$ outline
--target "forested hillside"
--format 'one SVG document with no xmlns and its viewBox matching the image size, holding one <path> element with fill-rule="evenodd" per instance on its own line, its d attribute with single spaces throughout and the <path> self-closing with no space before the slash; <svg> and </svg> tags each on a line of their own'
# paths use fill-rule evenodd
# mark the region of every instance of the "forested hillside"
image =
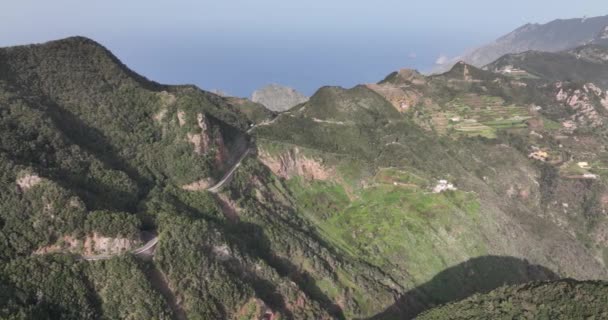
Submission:
<svg viewBox="0 0 608 320">
<path fill-rule="evenodd" d="M 564 278 L 607 280 L 608 247 L 606 126 L 608 93 L 598 85 L 582 81 L 545 77 L 513 77 L 460 63 L 445 74 L 427 77 L 409 69 L 394 72 L 378 83 L 358 85 L 352 88 L 322 87 L 309 100 L 277 115 L 246 99 L 223 97 L 189 86 L 165 86 L 136 75 L 100 44 L 85 38 L 77 37 L 41 44 L 0 49 L 0 319 L 410 319 L 427 310 L 505 285 Z M 149 239 L 158 240 L 151 253 L 133 252 Z"/>
<path fill-rule="evenodd" d="M 608 310 L 606 306 L 608 299 L 608 287 L 606 283 L 595 281 L 582 282 L 568 279 L 554 282 L 536 282 L 522 285 L 502 287 L 487 294 L 478 294 L 459 302 L 439 307 L 421 315 L 418 319 L 527 319 L 578 319 L 583 318 L 600 319 L 608 317 Z"/>
</svg>

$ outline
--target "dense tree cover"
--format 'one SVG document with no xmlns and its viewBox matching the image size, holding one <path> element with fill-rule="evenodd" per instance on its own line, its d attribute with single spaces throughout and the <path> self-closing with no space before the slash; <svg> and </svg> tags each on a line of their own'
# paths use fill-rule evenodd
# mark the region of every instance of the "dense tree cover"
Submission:
<svg viewBox="0 0 608 320">
<path fill-rule="evenodd" d="M 16 259 L 3 266 L 2 271 L 4 286 L 10 288 L 9 295 L 13 301 L 9 301 L 9 307 L 2 310 L 3 317 L 27 319 L 38 318 L 61 319 L 95 319 L 99 318 L 95 296 L 89 289 L 85 275 L 85 265 L 70 257 L 57 255 L 41 257 Z"/>
<path fill-rule="evenodd" d="M 92 289 L 98 294 L 101 303 L 100 308 L 105 319 L 171 319 L 171 313 L 162 296 L 152 286 L 147 275 L 150 269 L 154 268 L 153 263 L 141 262 L 130 256 L 126 256 L 104 261 L 100 261 L 88 264 L 86 269 L 87 275 L 90 279 Z"/>
<path fill-rule="evenodd" d="M 217 166 L 215 157 L 224 147 L 229 155 L 241 150 L 246 143 L 240 128 L 248 128 L 247 119 L 225 99 L 189 86 L 177 87 L 162 86 L 134 74 L 104 48 L 90 40 L 78 37 L 42 45 L 0 49 L 0 146 L 1 188 L 0 238 L 6 239 L 0 245 L 0 259 L 27 254 L 40 247 L 54 243 L 63 236 L 79 237 L 95 232 L 108 236 L 121 235 L 136 239 L 141 217 L 145 220 L 147 229 L 154 226 L 150 219 L 155 213 L 142 210 L 141 202 L 156 185 L 181 185 L 204 178 L 221 176 L 226 167 Z M 195 154 L 187 134 L 201 134 L 197 119 L 199 114 L 206 116 L 210 126 L 208 134 L 212 145 L 206 155 Z M 33 187 L 22 187 L 16 182 L 26 174 L 41 180 Z M 183 119 L 178 119 L 177 112 L 183 112 Z M 219 138 L 224 145 L 214 144 Z"/>
<path fill-rule="evenodd" d="M 286 263 L 279 263 L 276 257 L 269 256 L 268 241 L 259 226 L 250 223 L 220 224 L 190 217 L 164 217 L 162 225 L 162 241 L 157 249 L 156 258 L 160 269 L 166 274 L 168 281 L 174 285 L 176 294 L 189 318 L 196 319 L 215 319 L 238 318 L 253 298 L 261 299 L 267 307 L 288 319 L 297 318 L 326 318 L 328 310 L 322 305 L 324 301 L 313 295 L 295 277 L 290 279 L 289 272 L 296 272 L 296 269 L 287 269 Z"/>
<path fill-rule="evenodd" d="M 137 238 L 139 232 L 140 222 L 137 217 L 131 214 L 123 212 L 97 211 L 93 211 L 88 214 L 85 224 L 85 231 L 89 234 L 96 232 L 107 237 L 124 237 L 132 239 Z"/>
<path fill-rule="evenodd" d="M 128 257 L 102 262 L 88 263 L 59 255 L 31 256 L 38 248 L 61 243 L 64 236 L 80 239 L 93 233 L 108 237 L 125 237 L 138 240 L 142 228 L 155 229 L 157 216 L 165 212 L 177 215 L 187 212 L 198 218 L 224 219 L 214 199 L 207 194 L 185 194 L 178 186 L 204 178 L 218 178 L 248 142 L 240 129 L 249 128 L 249 120 L 225 99 L 190 86 L 170 87 L 153 83 L 131 72 L 103 47 L 85 38 L 73 38 L 43 45 L 0 49 L 0 284 L 7 292 L 0 298 L 1 317 L 29 318 L 94 319 L 101 318 L 160 319 L 171 318 L 165 300 L 151 284 L 148 274 L 152 264 L 137 262 Z M 196 154 L 188 136 L 205 133 L 211 144 L 205 155 Z M 217 298 L 213 309 L 216 315 L 226 313 L 222 294 L 215 293 Z M 224 283 L 235 290 L 235 297 L 242 295 L 238 282 L 231 284 L 226 275 Z M 216 158 L 221 151 L 229 154 L 228 163 L 218 165 Z M 198 120 L 202 114 L 210 127 L 202 133 Z M 209 301 L 196 307 L 201 315 L 208 314 Z"/>
<path fill-rule="evenodd" d="M 144 271 L 154 266 L 136 260 L 131 257 L 121 257 L 105 261 L 87 263 L 62 254 L 26 258 L 18 258 L 2 267 L 0 281 L 0 319 L 75 319 L 171 319 L 171 313 L 159 293 L 153 290 Z"/>
<path fill-rule="evenodd" d="M 603 319 L 608 317 L 608 285 L 601 282 L 580 282 L 573 280 L 561 280 L 553 282 L 540 282 L 514 286 L 505 286 L 486 294 L 477 294 L 458 302 L 449 304 L 435 308 L 419 316 L 418 319 L 426 320 L 437 319 L 535 319 L 543 320 L 556 319 Z"/>
<path fill-rule="evenodd" d="M 14 103 L 10 100 L 3 100 L 0 112 L 0 127 L 2 131 L 0 142 L 0 160 L 1 174 L 0 193 L 2 209 L 0 213 L 1 225 L 0 235 L 7 240 L 1 243 L 3 257 L 28 253 L 40 246 L 52 243 L 64 235 L 82 235 L 85 231 L 86 208 L 125 209 L 133 205 L 133 201 L 137 196 L 137 186 L 122 171 L 112 170 L 77 145 L 71 143 L 41 111 L 28 105 L 22 105 L 19 101 Z M 38 180 L 30 186 L 18 186 L 18 180 L 29 176 Z"/>
<path fill-rule="evenodd" d="M 51 159 L 40 159 L 46 167 L 58 167 L 63 175 L 80 180 L 79 188 L 97 188 L 90 192 L 106 195 L 112 203 L 121 203 L 123 208 L 131 204 L 157 180 L 168 179 L 181 184 L 197 179 L 219 174 L 210 162 L 219 150 L 213 149 L 206 158 L 193 154 L 191 145 L 186 138 L 186 132 L 197 133 L 197 114 L 204 114 L 211 124 L 211 140 L 221 136 L 229 149 L 243 147 L 232 143 L 242 134 L 234 128 L 247 128 L 247 119 L 223 98 L 199 90 L 193 87 L 166 87 L 153 83 L 133 74 L 105 49 L 89 40 L 80 37 L 41 46 L 5 48 L 2 66 L 6 71 L 0 79 L 7 97 L 5 102 L 11 112 L 7 118 L 7 129 L 5 149 L 16 155 L 23 155 L 25 161 L 32 161 L 32 152 L 43 157 L 55 156 Z M 177 110 L 184 113 L 185 124 L 178 123 Z M 19 97 L 34 94 L 28 101 L 13 101 Z M 80 150 L 78 162 L 68 150 Z M 23 119 L 32 118 L 42 124 L 42 128 Z M 35 139 L 31 144 L 19 145 L 18 141 Z M 54 152 L 42 152 L 45 145 L 53 147 Z M 37 138 L 27 136 L 35 127 Z M 86 176 L 87 171 L 97 172 L 96 176 Z"/>
<path fill-rule="evenodd" d="M 232 275 L 221 264 L 221 260 L 214 258 L 215 254 L 223 255 L 225 250 L 229 252 L 230 248 L 222 246 L 219 231 L 209 227 L 203 220 L 190 221 L 186 218 L 173 219 L 162 233 L 163 241 L 158 248 L 157 257 L 160 268 L 164 271 L 171 282 L 177 285 L 176 290 L 178 296 L 183 298 L 182 306 L 192 319 L 220 319 L 227 318 L 249 299 L 253 294 L 252 288 Z"/>
<path fill-rule="evenodd" d="M 6 80 L 24 87 L 29 91 L 38 94 L 40 100 L 50 108 L 48 114 L 69 137 L 103 160 L 126 173 L 140 183 L 159 177 L 179 178 L 187 174 L 191 178 L 208 175 L 214 169 L 200 157 L 194 157 L 183 149 L 188 146 L 184 132 L 195 128 L 197 114 L 202 112 L 211 119 L 218 119 L 213 125 L 222 123 L 241 128 L 247 128 L 247 119 L 223 98 L 189 86 L 177 87 L 162 86 L 137 76 L 123 65 L 107 50 L 90 40 L 82 38 L 71 38 L 39 46 L 9 48 L 6 52 Z M 186 126 L 177 126 L 176 109 L 185 113 Z M 161 112 L 168 112 L 163 119 L 152 119 Z M 183 163 L 175 168 L 166 168 L 173 162 Z M 172 122 L 174 126 L 160 126 L 159 122 Z M 164 154 L 167 158 L 159 160 L 158 154 Z M 175 150 L 168 150 L 167 147 L 175 147 Z M 181 132 L 181 136 L 176 136 L 176 132 Z M 232 141 L 227 137 L 228 145 Z M 189 160 L 190 166 L 184 165 Z"/>
<path fill-rule="evenodd" d="M 226 99 L 189 87 L 167 87 L 158 85 L 131 73 L 103 48 L 86 39 L 76 38 L 47 45 L 1 50 L 0 108 L 0 153 L 2 200 L 0 217 L 2 258 L 9 265 L 0 275 L 11 274 L 5 285 L 16 293 L 1 301 L 6 315 L 23 315 L 26 319 L 34 312 L 54 318 L 123 318 L 144 319 L 169 317 L 165 296 L 160 297 L 158 287 L 150 277 L 153 264 L 136 262 L 128 257 L 90 263 L 57 256 L 27 257 L 37 248 L 58 243 L 66 235 L 78 238 L 95 232 L 103 236 L 137 238 L 140 228 L 160 228 L 161 243 L 157 257 L 159 269 L 168 279 L 168 286 L 176 290 L 180 303 L 190 318 L 210 319 L 237 316 L 242 307 L 247 315 L 249 307 L 261 303 L 289 317 L 293 315 L 286 304 L 304 300 L 291 308 L 312 318 L 326 314 L 315 300 L 301 297 L 301 284 L 281 279 L 291 272 L 280 265 L 269 266 L 265 259 L 273 259 L 266 240 L 262 252 L 254 243 L 261 234 L 261 228 L 234 225 L 226 219 L 221 204 L 208 193 L 186 193 L 179 186 L 207 177 L 218 178 L 247 147 L 247 139 L 240 130 L 249 127 L 248 120 Z M 209 124 L 210 151 L 203 155 L 196 154 L 188 136 L 201 133 L 199 120 L 201 113 Z M 45 267 L 57 269 L 57 278 L 48 282 L 39 280 Z M 249 116 L 256 121 L 271 114 L 252 104 Z M 31 297 L 47 290 L 51 291 L 46 308 Z M 33 186 L 20 186 L 18 180 L 25 176 L 35 177 Z M 227 163 L 216 163 L 220 147 L 226 148 Z M 41 305 L 39 309 L 28 310 L 30 304 Z M 70 297 L 68 288 L 80 292 Z M 220 138 L 224 145 L 214 144 Z M 235 234 L 224 239 L 224 233 Z M 35 275 L 26 279 L 27 272 Z M 231 253 L 227 260 L 225 250 Z"/>
</svg>

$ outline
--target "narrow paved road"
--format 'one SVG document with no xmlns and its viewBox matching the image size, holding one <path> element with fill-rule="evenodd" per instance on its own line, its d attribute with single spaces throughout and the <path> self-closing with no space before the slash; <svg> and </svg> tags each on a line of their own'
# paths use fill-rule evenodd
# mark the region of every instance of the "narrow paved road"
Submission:
<svg viewBox="0 0 608 320">
<path fill-rule="evenodd" d="M 136 255 L 141 254 L 155 246 L 158 241 L 158 237 L 156 235 L 154 238 L 149 241 L 143 246 L 139 248 L 132 251 L 132 253 Z"/>
<path fill-rule="evenodd" d="M 247 155 L 252 151 L 249 147 L 240 157 L 236 163 L 224 176 L 220 181 L 213 186 L 207 189 L 207 191 L 214 193 L 215 193 L 219 192 L 224 185 L 229 182 L 230 182 L 236 170 L 241 164 Z"/>
<path fill-rule="evenodd" d="M 251 148 L 248 148 L 240 157 L 233 167 L 228 171 L 220 181 L 213 186 L 206 190 L 212 193 L 217 193 L 229 182 L 230 182 L 235 173 L 237 168 L 241 165 L 242 162 L 251 151 Z M 142 246 L 130 251 L 130 253 L 136 255 L 136 256 L 145 255 L 147 251 L 151 249 L 157 244 L 159 240 L 158 236 L 156 236 L 150 240 Z M 115 254 L 110 254 L 90 256 L 82 256 L 83 259 L 87 261 L 92 261 L 107 260 L 123 253 L 117 253 Z"/>
<path fill-rule="evenodd" d="M 276 116 L 270 120 L 265 120 L 255 125 L 254 125 L 247 130 L 246 133 L 250 133 L 256 128 L 261 126 L 265 126 L 269 125 L 273 123 L 283 114 L 288 114 L 288 112 L 285 112 Z"/>
</svg>

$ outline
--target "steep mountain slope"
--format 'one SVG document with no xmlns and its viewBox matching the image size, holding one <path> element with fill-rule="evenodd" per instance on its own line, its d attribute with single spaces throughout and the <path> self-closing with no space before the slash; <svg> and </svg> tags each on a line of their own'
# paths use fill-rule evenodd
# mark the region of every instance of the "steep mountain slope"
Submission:
<svg viewBox="0 0 608 320">
<path fill-rule="evenodd" d="M 386 272 L 399 283 L 422 284 L 446 268 L 486 255 L 518 257 L 566 275 L 581 278 L 605 278 L 603 232 L 606 219 L 598 210 L 602 205 L 594 194 L 604 194 L 605 184 L 597 176 L 586 172 L 576 173 L 576 161 L 584 161 L 583 154 L 599 160 L 591 130 L 602 131 L 605 93 L 578 90 L 575 84 L 553 84 L 538 80 L 515 80 L 461 63 L 445 74 L 427 78 L 406 69 L 392 74 L 380 83 L 346 89 L 328 87 L 320 89 L 308 102 L 282 114 L 270 124 L 259 126 L 254 130 L 261 159 L 274 173 L 285 178 L 298 199 L 298 205 L 333 242 Z M 406 294 L 378 318 L 410 317 L 432 304 L 445 302 L 481 289 L 484 279 L 472 279 L 472 288 L 454 285 L 462 291 L 441 298 L 441 292 L 406 286 L 414 292 Z M 554 137 L 568 133 L 568 137 L 559 137 L 562 146 L 549 161 L 533 160 L 536 151 L 558 148 Z M 567 128 L 570 124 L 588 128 L 587 143 L 575 147 L 566 141 L 583 137 Z M 503 273 L 492 262 L 482 267 L 493 269 L 497 276 Z M 580 102 L 567 103 L 572 95 L 580 95 Z M 582 188 L 578 194 L 570 193 L 578 186 Z M 515 276 L 518 281 L 534 278 Z"/>
<path fill-rule="evenodd" d="M 311 301 L 295 283 L 289 281 L 281 263 L 269 265 L 264 259 L 272 259 L 266 248 L 249 247 L 247 235 L 259 235 L 259 228 L 232 221 L 220 198 L 204 191 L 222 176 L 250 146 L 245 131 L 251 125 L 236 103 L 190 86 L 163 86 L 146 80 L 129 70 L 99 44 L 84 38 L 71 38 L 39 45 L 0 49 L 0 97 L 1 113 L 0 164 L 2 168 L 0 228 L 0 283 L 7 288 L 1 316 L 29 318 L 38 316 L 71 319 L 122 318 L 170 318 L 172 313 L 210 319 L 266 312 L 267 304 L 279 312 L 295 312 L 315 319 L 326 314 L 315 299 Z M 70 257 L 69 252 L 78 255 L 98 254 L 117 255 L 135 246 L 145 236 L 143 231 L 158 233 L 161 240 L 154 263 L 133 261 L 86 262 Z M 121 287 L 121 274 L 129 274 L 130 287 Z M 285 294 L 297 299 L 286 309 Z M 224 238 L 233 232 L 244 236 Z"/>
<path fill-rule="evenodd" d="M 418 319 L 518 319 L 522 318 L 531 319 L 559 319 L 604 318 L 608 317 L 608 284 L 601 282 L 580 282 L 572 280 L 560 280 L 553 282 L 542 282 L 499 288 L 487 294 L 478 294 L 459 302 L 439 307 L 421 315 Z"/>
<path fill-rule="evenodd" d="M 434 306 L 458 300 L 508 284 L 570 276 L 579 279 L 605 279 L 608 238 L 605 132 L 607 94 L 585 83 L 509 77 L 459 63 L 447 73 L 428 78 L 408 69 L 395 72 L 379 83 L 350 88 L 322 87 L 307 101 L 277 115 L 248 100 L 217 96 L 190 86 L 164 86 L 135 75 L 99 44 L 84 38 L 71 38 L 45 44 L 0 49 L 0 317 L 83 319 L 112 318 L 151 319 L 300 319 L 411 318 Z M 153 256 L 146 260 L 126 252 L 154 234 L 158 241 Z M 83 261 L 82 255 L 105 253 L 110 259 Z"/>
<path fill-rule="evenodd" d="M 309 98 L 294 89 L 276 84 L 271 84 L 252 92 L 251 101 L 262 104 L 272 111 L 277 112 L 285 111 L 296 105 L 305 102 Z"/>
<path fill-rule="evenodd" d="M 457 61 L 464 61 L 477 67 L 481 67 L 494 61 L 500 57 L 506 54 L 526 52 L 532 50 L 536 51 L 555 52 L 563 51 L 587 44 L 601 37 L 597 35 L 608 26 L 608 16 L 599 16 L 601 17 L 569 19 L 558 19 L 545 24 L 527 24 L 496 40 L 495 42 L 482 46 L 453 59 L 437 67 L 433 72 L 441 72 L 449 70 Z"/>
</svg>

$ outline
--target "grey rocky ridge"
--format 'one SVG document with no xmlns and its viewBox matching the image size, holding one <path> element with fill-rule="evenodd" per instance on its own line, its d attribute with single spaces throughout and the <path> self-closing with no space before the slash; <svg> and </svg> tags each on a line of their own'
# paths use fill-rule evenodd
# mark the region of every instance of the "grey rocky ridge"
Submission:
<svg viewBox="0 0 608 320">
<path fill-rule="evenodd" d="M 451 59 L 444 60 L 432 72 L 437 73 L 448 71 L 459 60 L 481 68 L 506 54 L 519 53 L 531 50 L 550 52 L 556 52 L 574 48 L 601 39 L 600 32 L 605 31 L 608 26 L 608 15 L 589 18 L 559 19 L 543 24 L 531 23 L 524 25 L 492 42 L 469 51 Z"/>
<path fill-rule="evenodd" d="M 295 89 L 277 84 L 270 84 L 253 92 L 251 96 L 251 100 L 266 106 L 269 110 L 277 112 L 285 111 L 296 105 L 307 101 L 308 97 L 299 92 Z"/>
</svg>

